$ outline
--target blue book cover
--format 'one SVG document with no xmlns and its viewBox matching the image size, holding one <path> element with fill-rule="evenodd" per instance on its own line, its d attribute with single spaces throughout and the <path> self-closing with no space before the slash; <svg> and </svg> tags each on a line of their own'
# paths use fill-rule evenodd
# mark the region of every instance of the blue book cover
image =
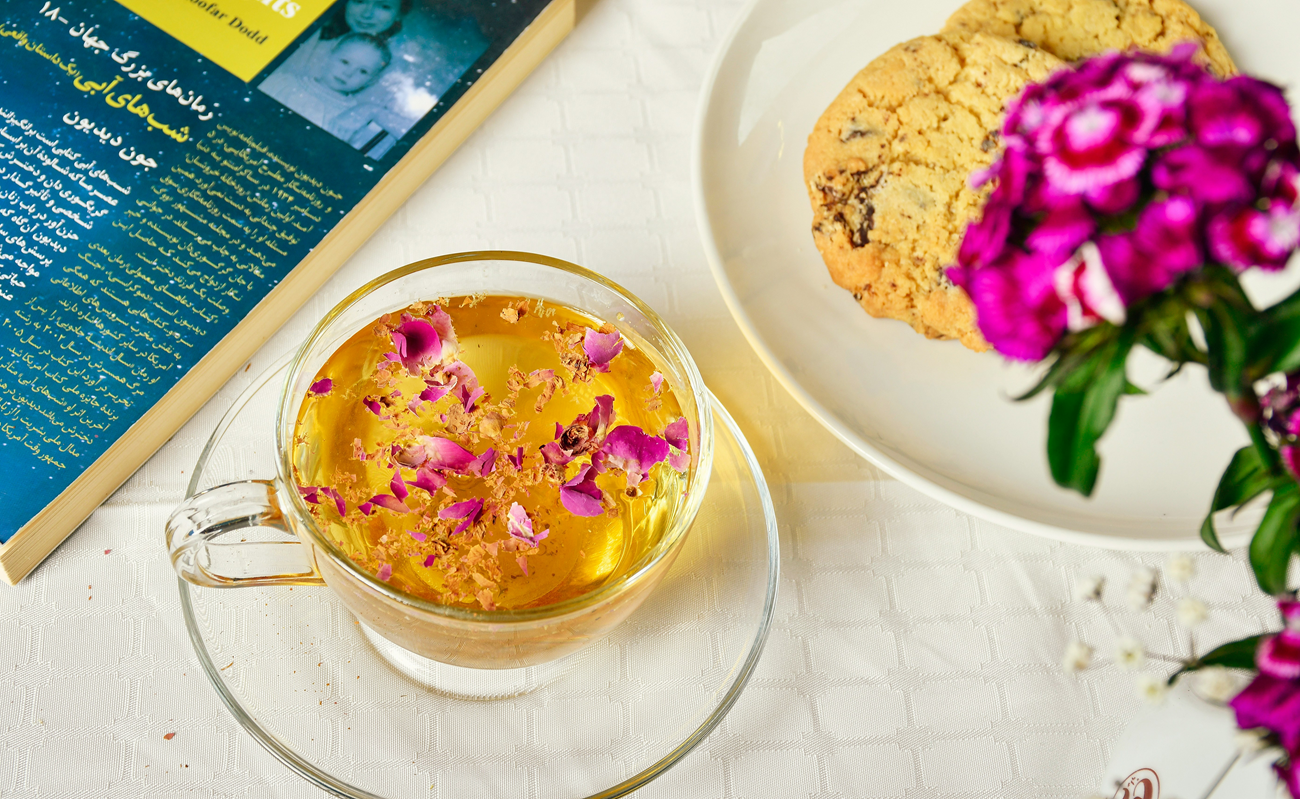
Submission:
<svg viewBox="0 0 1300 799">
<path fill-rule="evenodd" d="M 0 474 L 0 557 L 50 503 L 78 498 L 71 487 L 320 244 L 478 82 L 550 5 L 549 0 L 17 0 L 0 8 Z M 64 530 L 53 532 L 41 558 L 93 509 L 93 502 Z M 26 568 L 8 564 L 7 576 L 19 579 Z M 284 306 L 277 315 L 281 322 L 297 308 Z M 139 462 L 112 481 L 115 488 Z"/>
</svg>

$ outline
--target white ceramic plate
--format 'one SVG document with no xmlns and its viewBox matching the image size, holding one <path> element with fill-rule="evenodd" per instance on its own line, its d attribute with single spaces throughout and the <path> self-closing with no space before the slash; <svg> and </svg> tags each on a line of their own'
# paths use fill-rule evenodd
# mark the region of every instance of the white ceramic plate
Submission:
<svg viewBox="0 0 1300 799">
<path fill-rule="evenodd" d="M 1152 356 L 1134 364 L 1137 383 L 1157 388 L 1153 396 L 1123 400 L 1116 423 L 1102 443 L 1103 468 L 1096 494 L 1088 500 L 1053 485 L 1045 462 L 1047 398 L 1020 405 L 1007 399 L 1032 383 L 1034 372 L 991 355 L 973 354 L 954 342 L 928 342 L 902 323 L 869 318 L 828 276 L 809 232 L 811 215 L 800 165 L 807 135 L 825 107 L 864 64 L 901 40 L 938 31 L 959 0 L 754 0 L 723 46 L 704 85 L 697 125 L 693 170 L 697 211 L 704 244 L 721 290 L 739 324 L 774 374 L 810 412 L 853 449 L 907 483 L 965 511 L 1009 527 L 1062 540 L 1123 549 L 1172 550 L 1200 547 L 1197 531 L 1219 476 L 1234 451 L 1247 441 L 1244 431 L 1206 384 L 1204 370 L 1192 367 L 1170 382 L 1157 384 L 1162 365 Z M 1195 5 L 1218 30 L 1243 70 L 1286 86 L 1300 86 L 1300 57 L 1293 39 L 1300 26 L 1300 3 L 1293 0 L 1197 0 Z M 1225 543 L 1244 544 L 1259 517 L 1245 512 L 1222 527 Z M 1286 276 L 1254 282 L 1256 295 L 1280 295 L 1294 279 L 1294 267 Z"/>
</svg>

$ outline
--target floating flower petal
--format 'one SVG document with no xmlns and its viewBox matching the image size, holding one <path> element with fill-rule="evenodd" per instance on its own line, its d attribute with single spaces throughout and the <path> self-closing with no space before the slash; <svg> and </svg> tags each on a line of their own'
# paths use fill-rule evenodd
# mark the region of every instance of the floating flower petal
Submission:
<svg viewBox="0 0 1300 799">
<path fill-rule="evenodd" d="M 601 333 L 588 327 L 584 335 L 583 348 L 591 368 L 597 372 L 608 372 L 610 361 L 622 351 L 624 344 L 621 334 L 616 330 L 609 333 Z"/>
<path fill-rule="evenodd" d="M 661 372 L 656 371 L 651 374 L 650 379 L 653 391 L 657 394 L 660 393 L 664 378 Z"/>
<path fill-rule="evenodd" d="M 411 484 L 423 490 L 432 495 L 447 484 L 447 478 L 427 467 L 423 467 L 417 470 L 415 479 Z"/>
<path fill-rule="evenodd" d="M 670 453 L 668 442 L 661 438 L 646 434 L 641 428 L 627 425 L 616 428 L 610 432 L 601 450 L 602 454 L 609 465 L 625 471 L 629 487 L 634 487 L 644 480 L 654 465 L 667 459 Z"/>
<path fill-rule="evenodd" d="M 600 515 L 603 511 L 601 503 L 603 493 L 594 480 L 595 468 L 588 464 L 582 466 L 574 477 L 563 485 L 560 490 L 562 504 L 571 513 L 578 516 L 591 517 Z"/>
<path fill-rule="evenodd" d="M 685 417 L 680 417 L 665 427 L 663 437 L 671 447 L 681 450 L 687 450 L 689 447 L 689 425 Z"/>
<path fill-rule="evenodd" d="M 507 514 L 507 531 L 513 538 L 527 543 L 534 547 L 538 546 L 542 540 L 548 536 L 550 530 L 545 530 L 534 535 L 534 524 L 524 508 L 519 503 L 513 503 Z"/>
<path fill-rule="evenodd" d="M 476 522 L 482 514 L 484 505 L 483 500 L 478 498 L 452 504 L 439 512 L 439 519 L 462 519 L 461 523 L 453 530 L 452 535 L 459 534 Z"/>
<path fill-rule="evenodd" d="M 324 378 L 310 385 L 309 391 L 314 394 L 319 395 L 323 395 L 329 393 L 333 386 L 333 382 L 331 378 Z"/>
<path fill-rule="evenodd" d="M 494 469 L 497 455 L 496 449 L 488 448 L 486 451 L 472 461 L 465 470 L 469 473 L 481 477 L 486 477 L 490 475 Z"/>
<path fill-rule="evenodd" d="M 376 575 L 379 580 L 386 582 L 391 579 L 393 568 L 391 564 L 385 563 L 380 565 Z"/>
<path fill-rule="evenodd" d="M 401 476 L 400 471 L 395 471 L 393 477 L 390 481 L 390 487 L 394 496 L 401 500 L 405 500 L 409 494 L 406 484 Z"/>
<path fill-rule="evenodd" d="M 398 357 L 411 374 L 419 374 L 421 369 L 430 365 L 440 359 L 442 351 L 441 338 L 432 324 L 425 320 L 403 315 L 403 322 L 392 331 L 391 335 Z"/>
<path fill-rule="evenodd" d="M 384 494 L 373 496 L 369 503 L 399 513 L 411 513 L 410 509 L 399 499 L 395 496 Z"/>
</svg>

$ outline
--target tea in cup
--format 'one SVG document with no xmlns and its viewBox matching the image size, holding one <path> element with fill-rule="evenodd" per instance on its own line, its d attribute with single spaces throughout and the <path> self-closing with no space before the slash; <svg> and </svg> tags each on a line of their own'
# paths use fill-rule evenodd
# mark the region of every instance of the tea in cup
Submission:
<svg viewBox="0 0 1300 799">
<path fill-rule="evenodd" d="M 520 253 L 473 253 L 422 261 L 381 277 L 354 293 L 326 316 L 299 351 L 281 393 L 276 430 L 277 476 L 221 486 L 193 496 L 168 523 L 168 544 L 178 575 L 202 586 L 324 584 L 334 591 L 390 662 L 420 658 L 471 669 L 514 669 L 554 661 L 605 635 L 637 607 L 669 570 L 701 503 L 712 464 L 712 420 L 702 379 L 680 341 L 646 305 L 598 275 L 558 260 Z M 250 527 L 272 528 L 275 540 L 249 540 Z"/>
</svg>

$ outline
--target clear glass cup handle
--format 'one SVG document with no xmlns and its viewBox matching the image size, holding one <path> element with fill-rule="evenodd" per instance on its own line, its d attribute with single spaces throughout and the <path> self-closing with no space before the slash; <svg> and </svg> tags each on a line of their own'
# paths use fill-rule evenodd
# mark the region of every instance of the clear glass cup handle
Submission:
<svg viewBox="0 0 1300 799">
<path fill-rule="evenodd" d="M 166 527 L 168 549 L 176 574 L 192 584 L 211 587 L 239 587 L 253 585 L 322 585 L 323 581 L 312 563 L 308 549 L 292 533 L 281 511 L 273 481 L 251 480 L 217 486 L 195 494 L 172 513 Z"/>
</svg>

